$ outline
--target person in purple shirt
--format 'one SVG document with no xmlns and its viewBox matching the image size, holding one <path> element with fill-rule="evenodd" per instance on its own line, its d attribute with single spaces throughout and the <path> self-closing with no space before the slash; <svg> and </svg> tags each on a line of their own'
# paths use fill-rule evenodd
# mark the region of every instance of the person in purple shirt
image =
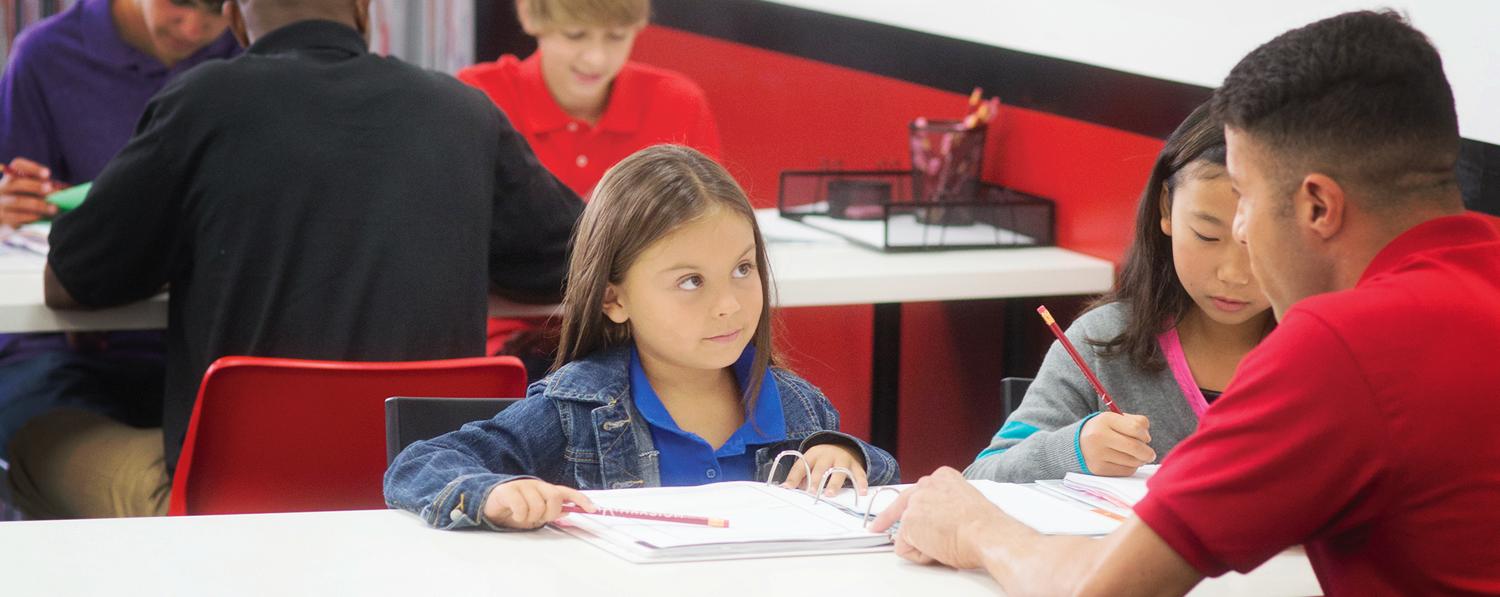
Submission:
<svg viewBox="0 0 1500 597">
<path fill-rule="evenodd" d="M 30 26 L 17 38 L 0 80 L 0 160 L 11 170 L 0 179 L 0 229 L 20 226 L 57 213 L 41 199 L 52 190 L 91 181 L 128 141 L 149 99 L 174 78 L 206 60 L 234 57 L 240 50 L 220 12 L 221 0 L 82 0 L 69 9 Z M 100 334 L 0 334 L 0 458 L 12 434 L 32 416 L 62 406 L 82 407 L 137 425 L 159 425 L 163 342 L 159 331 Z"/>
</svg>

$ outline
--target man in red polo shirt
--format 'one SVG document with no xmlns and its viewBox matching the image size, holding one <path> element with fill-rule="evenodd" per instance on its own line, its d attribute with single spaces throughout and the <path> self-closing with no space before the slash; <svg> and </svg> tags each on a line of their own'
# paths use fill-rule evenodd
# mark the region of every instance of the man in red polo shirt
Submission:
<svg viewBox="0 0 1500 597">
<path fill-rule="evenodd" d="M 1424 36 L 1393 13 L 1356 12 L 1333 17 L 1281 35 L 1243 58 L 1215 94 L 1215 112 L 1225 121 L 1229 176 L 1241 198 L 1234 228 L 1281 323 L 1243 362 L 1233 382 L 1205 415 L 1198 430 L 1166 460 L 1133 518 L 1104 540 L 1039 536 L 986 502 L 950 468 L 924 479 L 874 525 L 883 529 L 901 517 L 897 551 L 909 559 L 986 569 L 1010 592 L 1033 593 L 1181 594 L 1205 577 L 1253 569 L 1288 546 L 1304 544 L 1324 591 L 1345 595 L 1500 593 L 1500 368 L 1493 365 L 1500 336 L 1500 235 L 1484 218 L 1464 213 L 1454 171 L 1459 139 L 1453 99 L 1437 52 Z"/>
</svg>

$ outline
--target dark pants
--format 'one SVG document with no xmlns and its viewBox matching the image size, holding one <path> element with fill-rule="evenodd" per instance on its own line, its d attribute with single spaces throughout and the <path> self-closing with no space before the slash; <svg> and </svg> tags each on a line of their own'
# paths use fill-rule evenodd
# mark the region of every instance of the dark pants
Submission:
<svg viewBox="0 0 1500 597">
<path fill-rule="evenodd" d="M 87 353 L 59 350 L 46 352 L 0 365 L 0 458 L 6 457 L 10 440 L 27 421 L 52 410 L 67 407 L 98 413 L 134 427 L 160 427 L 163 386 L 163 363 L 158 359 L 102 353 Z"/>
</svg>

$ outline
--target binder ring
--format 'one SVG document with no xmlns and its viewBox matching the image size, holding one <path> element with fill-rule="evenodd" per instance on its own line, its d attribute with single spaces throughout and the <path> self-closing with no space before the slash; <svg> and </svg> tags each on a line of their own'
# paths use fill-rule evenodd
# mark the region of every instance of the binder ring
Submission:
<svg viewBox="0 0 1500 597">
<path fill-rule="evenodd" d="M 814 505 L 820 502 L 826 489 L 831 477 L 836 473 L 842 473 L 850 478 L 854 477 L 852 472 L 849 468 L 837 467 L 831 467 L 825 471 L 814 495 Z M 858 507 L 859 498 L 857 494 L 854 497 L 854 503 L 856 510 Z"/>
<path fill-rule="evenodd" d="M 810 466 L 806 460 L 804 454 L 797 450 L 786 450 L 779 453 L 773 460 L 766 479 L 766 485 L 770 485 L 774 484 L 774 477 L 775 473 L 778 469 L 780 460 L 785 456 L 791 455 L 797 458 L 796 462 L 800 462 L 803 466 L 805 470 L 805 479 L 807 487 L 807 491 L 811 492 L 813 483 Z"/>
<path fill-rule="evenodd" d="M 866 529 L 875 517 L 872 513 L 873 508 L 878 496 L 885 491 L 895 491 L 899 496 L 900 492 L 898 488 L 891 486 L 883 486 L 878 488 L 867 497 L 868 502 L 863 514 L 862 525 Z"/>
</svg>

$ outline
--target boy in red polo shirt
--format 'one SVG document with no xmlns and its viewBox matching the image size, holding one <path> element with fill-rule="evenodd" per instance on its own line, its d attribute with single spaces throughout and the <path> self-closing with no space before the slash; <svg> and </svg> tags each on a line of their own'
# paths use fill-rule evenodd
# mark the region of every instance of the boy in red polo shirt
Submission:
<svg viewBox="0 0 1500 597">
<path fill-rule="evenodd" d="M 508 54 L 497 61 L 462 69 L 457 75 L 460 80 L 484 91 L 510 118 L 545 166 L 586 201 L 605 170 L 633 152 L 658 143 L 686 144 L 718 159 L 720 151 L 718 131 L 701 88 L 681 74 L 628 61 L 635 37 L 647 23 L 650 12 L 650 0 L 517 0 L 517 12 L 525 32 L 537 39 L 538 50 L 524 61 Z"/>
<path fill-rule="evenodd" d="M 716 159 L 720 157 L 719 133 L 702 90 L 682 74 L 628 61 L 636 36 L 646 26 L 650 13 L 650 0 L 516 0 L 516 10 L 524 31 L 537 39 L 537 51 L 523 61 L 509 54 L 494 62 L 461 69 L 458 79 L 485 92 L 512 121 L 544 166 L 586 201 L 605 171 L 630 154 L 654 144 L 673 143 L 693 147 Z M 539 379 L 546 371 L 556 342 L 536 332 L 538 321 L 491 318 L 487 326 L 487 353 L 516 355 L 524 361 L 531 379 Z"/>
<path fill-rule="evenodd" d="M 1251 570 L 1289 546 L 1303 544 L 1324 591 L 1333 595 L 1500 594 L 1500 370 L 1493 363 L 1500 336 L 1500 234 L 1482 217 L 1465 213 L 1454 174 L 1459 140 L 1453 97 L 1436 50 L 1425 37 L 1393 13 L 1357 12 L 1337 16 L 1288 32 L 1252 52 L 1236 66 L 1215 95 L 1215 109 L 1227 125 L 1228 172 L 1240 199 L 1233 235 L 1248 246 L 1252 268 L 1281 323 L 1241 364 L 1234 380 L 1202 419 L 1199 429 L 1169 455 L 1131 519 L 1103 541 L 1040 536 L 992 507 L 950 469 L 923 480 L 872 526 L 885 529 L 903 512 L 897 551 L 910 559 L 985 568 L 1009 591 L 1036 593 L 1178 594 L 1188 592 L 1202 577 Z"/>
</svg>

